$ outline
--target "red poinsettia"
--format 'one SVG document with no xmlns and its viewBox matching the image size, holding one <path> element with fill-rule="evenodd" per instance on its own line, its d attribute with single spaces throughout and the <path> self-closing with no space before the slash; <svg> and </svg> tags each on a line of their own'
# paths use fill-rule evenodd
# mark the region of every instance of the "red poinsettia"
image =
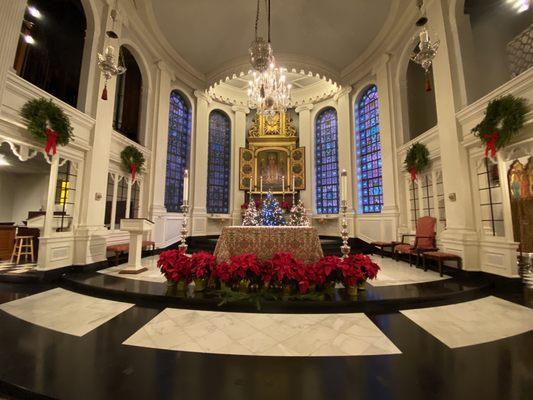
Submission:
<svg viewBox="0 0 533 400">
<path fill-rule="evenodd" d="M 216 266 L 214 272 L 214 276 L 222 282 L 226 283 L 230 282 L 232 277 L 229 264 L 225 262 L 222 262 L 217 265 Z"/>
<path fill-rule="evenodd" d="M 247 202 L 243 203 L 240 207 L 242 210 L 244 210 L 248 209 L 249 204 L 250 203 Z"/>
<path fill-rule="evenodd" d="M 296 270 L 303 267 L 303 263 L 299 260 L 295 258 L 292 253 L 286 253 L 282 252 L 274 254 L 272 258 L 267 262 L 271 264 L 271 266 L 274 279 L 281 283 L 294 283 L 290 281 L 296 280 Z"/>
<path fill-rule="evenodd" d="M 158 267 L 168 280 L 176 282 L 184 280 L 188 283 L 191 279 L 192 267 L 191 258 L 185 254 L 183 250 L 168 250 L 161 253 L 157 262 Z"/>
<path fill-rule="evenodd" d="M 360 268 L 353 265 L 349 263 L 344 263 L 344 261 L 341 265 L 342 278 L 342 282 L 345 287 L 354 286 L 358 283 L 364 281 L 364 277 L 362 272 Z"/>
<path fill-rule="evenodd" d="M 373 279 L 376 277 L 379 270 L 379 266 L 375 263 L 367 256 L 363 254 L 351 254 L 342 261 L 343 267 L 343 274 L 346 269 L 358 270 L 362 278 L 358 281 L 363 281 L 367 279 Z"/>
<path fill-rule="evenodd" d="M 247 253 L 240 255 L 231 257 L 229 263 L 229 270 L 232 280 L 253 279 L 260 277 L 261 273 L 261 266 L 256 254 Z"/>
<path fill-rule="evenodd" d="M 340 270 L 340 266 L 342 262 L 342 259 L 336 256 L 326 256 L 321 258 L 318 262 L 313 265 L 312 269 L 315 282 L 318 285 L 322 285 L 340 280 L 341 271 Z"/>
<path fill-rule="evenodd" d="M 210 253 L 203 251 L 192 254 L 191 259 L 191 271 L 192 275 L 196 278 L 208 278 L 215 269 L 216 265 L 216 258 Z"/>
<path fill-rule="evenodd" d="M 292 203 L 288 201 L 281 201 L 279 204 L 281 209 L 289 211 L 292 207 Z"/>
</svg>

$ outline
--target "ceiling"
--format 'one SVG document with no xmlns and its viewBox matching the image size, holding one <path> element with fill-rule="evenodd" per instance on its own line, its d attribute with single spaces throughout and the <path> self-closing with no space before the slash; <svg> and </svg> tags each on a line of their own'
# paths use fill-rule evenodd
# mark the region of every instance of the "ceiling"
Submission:
<svg viewBox="0 0 533 400">
<path fill-rule="evenodd" d="M 382 29 L 390 11 L 393 0 L 271 0 L 272 16 L 272 45 L 279 61 L 283 61 L 282 55 L 300 56 L 304 58 L 315 60 L 328 67 L 340 71 L 357 59 Z M 253 38 L 256 0 L 151 0 L 154 18 L 162 34 L 179 55 L 194 68 L 205 75 L 210 74 L 224 65 L 247 55 L 247 50 Z"/>
</svg>

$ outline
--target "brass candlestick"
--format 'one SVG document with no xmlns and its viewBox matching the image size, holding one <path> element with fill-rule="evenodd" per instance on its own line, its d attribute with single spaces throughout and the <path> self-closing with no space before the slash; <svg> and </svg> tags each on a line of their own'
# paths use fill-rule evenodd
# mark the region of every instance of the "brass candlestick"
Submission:
<svg viewBox="0 0 533 400">
<path fill-rule="evenodd" d="M 347 201 L 342 199 L 341 204 L 341 214 L 342 212 L 341 227 L 340 233 L 342 240 L 342 247 L 341 245 L 342 258 L 346 258 L 350 253 L 351 248 L 348 244 L 349 237 L 348 224 L 346 215 L 347 211 Z"/>
<path fill-rule="evenodd" d="M 188 218 L 189 206 L 186 201 L 182 204 L 181 208 L 183 219 L 182 218 L 182 223 L 180 239 L 179 249 L 186 253 L 187 251 L 188 246 L 186 240 L 187 242 L 188 226 Z"/>
</svg>

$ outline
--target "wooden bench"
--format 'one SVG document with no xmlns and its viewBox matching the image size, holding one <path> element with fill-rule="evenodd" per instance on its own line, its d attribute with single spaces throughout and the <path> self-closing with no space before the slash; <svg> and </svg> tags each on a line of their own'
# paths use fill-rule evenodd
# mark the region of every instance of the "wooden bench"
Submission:
<svg viewBox="0 0 533 400">
<path fill-rule="evenodd" d="M 436 260 L 438 263 L 440 276 L 443 277 L 442 269 L 444 261 L 456 261 L 458 269 L 462 269 L 462 258 L 456 254 L 436 251 L 423 252 L 422 254 L 424 271 L 427 271 L 427 267 L 426 260 L 429 259 Z"/>
<path fill-rule="evenodd" d="M 115 266 L 118 266 L 120 257 L 122 254 L 129 251 L 129 243 L 121 243 L 123 244 L 119 244 L 111 245 L 107 246 L 106 250 L 115 253 Z M 142 242 L 142 248 L 151 250 L 152 254 L 155 249 L 155 243 L 156 242 L 147 240 Z"/>
<path fill-rule="evenodd" d="M 385 248 L 390 248 L 390 252 L 391 256 L 394 255 L 394 247 L 399 243 L 395 241 L 389 242 L 383 242 L 377 241 L 375 242 L 371 242 L 370 245 L 379 249 L 381 257 L 383 258 L 385 253 Z"/>
</svg>

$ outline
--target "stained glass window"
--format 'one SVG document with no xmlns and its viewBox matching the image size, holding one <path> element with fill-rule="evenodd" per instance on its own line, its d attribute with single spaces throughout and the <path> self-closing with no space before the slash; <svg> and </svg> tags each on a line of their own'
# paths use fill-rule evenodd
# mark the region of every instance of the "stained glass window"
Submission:
<svg viewBox="0 0 533 400">
<path fill-rule="evenodd" d="M 188 167 L 189 161 L 191 134 L 191 111 L 187 103 L 182 95 L 176 91 L 172 91 L 170 97 L 169 126 L 167 156 L 166 178 L 165 205 L 168 212 L 180 212 L 183 199 L 183 178 L 184 172 Z"/>
<path fill-rule="evenodd" d="M 336 111 L 332 108 L 327 108 L 319 113 L 316 118 L 315 135 L 315 157 L 316 179 L 316 201 L 318 214 L 335 214 L 339 212 L 339 188 L 338 165 L 338 140 L 337 117 Z"/>
<path fill-rule="evenodd" d="M 356 139 L 358 204 L 359 213 L 378 213 L 382 211 L 383 203 L 382 166 L 380 136 L 378 101 L 378 94 L 376 85 L 372 85 L 363 94 L 360 99 L 356 104 L 355 116 L 356 126 Z"/>
<path fill-rule="evenodd" d="M 212 111 L 209 117 L 209 139 L 208 162 L 207 206 L 207 213 L 229 213 L 230 164 L 231 152 L 231 130 L 230 121 L 227 115 L 220 111 Z"/>
</svg>

